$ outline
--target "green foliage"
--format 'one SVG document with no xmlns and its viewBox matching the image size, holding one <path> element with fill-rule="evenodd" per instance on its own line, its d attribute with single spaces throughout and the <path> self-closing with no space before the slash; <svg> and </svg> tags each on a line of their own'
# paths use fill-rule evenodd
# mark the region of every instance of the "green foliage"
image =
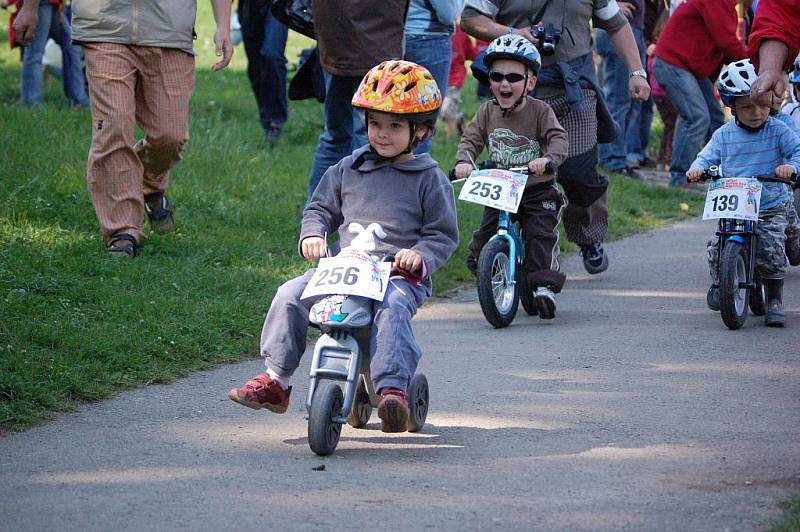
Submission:
<svg viewBox="0 0 800 532">
<path fill-rule="evenodd" d="M 168 236 L 150 235 L 140 257 L 130 261 L 109 259 L 104 252 L 85 180 L 86 156 L 91 138 L 89 110 L 69 108 L 55 79 L 47 85 L 44 108 L 30 109 L 18 106 L 19 54 L 4 47 L 0 52 L 0 133 L 4 152 L 0 171 L 0 428 L 23 428 L 84 401 L 106 398 L 125 388 L 169 380 L 198 369 L 257 355 L 259 331 L 268 305 L 279 283 L 309 266 L 297 256 L 296 241 L 314 149 L 322 125 L 321 106 L 314 101 L 292 102 L 284 136 L 274 148 L 266 148 L 246 76 L 243 48 L 238 47 L 231 69 L 213 74 L 213 25 L 208 4 L 200 3 L 197 86 L 191 104 L 190 141 L 185 160 L 173 170 L 170 196 L 177 207 L 178 230 Z M 651 228 L 684 215 L 677 204 L 688 201 L 690 215 L 700 212 L 696 195 L 665 190 L 619 178 L 613 181 L 610 204 L 613 238 Z M 459 209 L 462 243 L 455 258 L 434 278 L 439 296 L 473 279 L 463 265 L 468 237 L 480 218 L 480 208 L 460 202 Z M 451 168 L 457 142 L 438 136 L 432 153 L 446 171 Z M 292 63 L 309 40 L 292 33 L 287 54 Z M 466 111 L 471 114 L 477 109 L 473 82 L 464 88 Z M 0 35 L 7 34 L 9 14 L 1 12 Z"/>
</svg>

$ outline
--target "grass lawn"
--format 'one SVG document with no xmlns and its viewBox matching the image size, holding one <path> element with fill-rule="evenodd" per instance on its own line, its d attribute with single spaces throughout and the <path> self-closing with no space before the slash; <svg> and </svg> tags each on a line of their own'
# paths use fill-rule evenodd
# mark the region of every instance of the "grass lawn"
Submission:
<svg viewBox="0 0 800 532">
<path fill-rule="evenodd" d="M 4 151 L 0 172 L 0 430 L 22 429 L 84 402 L 106 398 L 125 388 L 174 379 L 188 372 L 257 355 L 259 330 L 276 286 L 309 266 L 296 255 L 296 238 L 316 141 L 322 127 L 321 106 L 313 101 L 292 102 L 284 138 L 272 149 L 265 148 L 254 102 L 246 77 L 243 48 L 238 47 L 231 69 L 213 74 L 209 67 L 214 61 L 210 10 L 206 2 L 200 2 L 197 86 L 191 105 L 191 140 L 184 161 L 174 169 L 170 194 L 177 207 L 178 230 L 167 236 L 151 235 L 137 260 L 110 260 L 102 250 L 97 223 L 85 184 L 85 163 L 91 136 L 89 111 L 68 108 L 57 79 L 48 86 L 44 109 L 29 109 L 18 106 L 19 54 L 3 45 L 0 55 L 0 134 Z M 611 185 L 611 238 L 619 238 L 701 212 L 698 194 L 662 189 L 616 176 Z M 462 244 L 452 262 L 435 276 L 439 296 L 472 279 L 463 265 L 466 240 L 480 217 L 478 207 L 459 203 Z M 433 154 L 445 170 L 451 167 L 457 141 L 446 142 L 443 135 L 434 142 Z M 292 63 L 309 41 L 292 33 L 286 54 Z M 0 42 L 7 42 L 8 12 L 0 12 Z M 469 113 L 477 108 L 472 83 L 464 90 Z"/>
</svg>

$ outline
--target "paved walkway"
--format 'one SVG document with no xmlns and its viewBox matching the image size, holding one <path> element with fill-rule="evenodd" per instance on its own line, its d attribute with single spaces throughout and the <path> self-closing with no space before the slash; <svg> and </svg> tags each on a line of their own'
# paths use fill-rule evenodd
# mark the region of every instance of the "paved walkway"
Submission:
<svg viewBox="0 0 800 532">
<path fill-rule="evenodd" d="M 252 361 L 194 374 L 175 383 L 137 389 L 28 431 L 0 438 L 0 530 L 306 530 L 310 529 L 409 530 L 758 530 L 780 515 L 777 503 L 800 490 L 800 277 L 792 271 L 787 288 L 788 329 L 767 329 L 752 315 L 743 329 L 732 333 L 705 306 L 704 244 L 714 225 L 691 221 L 608 245 L 612 266 L 604 275 L 587 277 L 576 256 L 565 262 L 570 279 L 559 301 L 558 318 L 549 322 L 520 315 L 509 329 L 493 330 L 482 317 L 472 290 L 425 307 L 414 323 L 425 352 L 422 368 L 432 385 L 432 410 L 423 433 L 384 435 L 373 420 L 366 431 L 346 427 L 337 453 L 325 460 L 312 455 L 307 445 L 304 406 L 308 358 L 299 371 L 289 412 L 282 416 L 246 410 L 225 399 L 225 391 L 258 371 L 259 362 Z"/>
</svg>

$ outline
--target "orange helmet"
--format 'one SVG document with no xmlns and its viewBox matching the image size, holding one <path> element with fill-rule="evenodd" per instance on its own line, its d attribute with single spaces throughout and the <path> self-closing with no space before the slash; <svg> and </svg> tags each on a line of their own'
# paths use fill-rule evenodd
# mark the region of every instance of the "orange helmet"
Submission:
<svg viewBox="0 0 800 532">
<path fill-rule="evenodd" d="M 388 60 L 374 67 L 366 74 L 354 95 L 351 103 L 354 107 L 374 111 L 404 115 L 416 122 L 429 121 L 435 122 L 442 100 L 440 91 L 433 77 L 426 68 L 415 63 L 401 60 Z"/>
</svg>

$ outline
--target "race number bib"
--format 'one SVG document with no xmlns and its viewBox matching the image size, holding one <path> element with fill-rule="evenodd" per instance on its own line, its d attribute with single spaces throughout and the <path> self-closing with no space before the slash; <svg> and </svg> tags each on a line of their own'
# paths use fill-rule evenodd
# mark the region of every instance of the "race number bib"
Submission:
<svg viewBox="0 0 800 532">
<path fill-rule="evenodd" d="M 379 261 L 372 258 L 365 252 L 359 250 L 345 249 L 338 256 L 320 259 L 316 270 L 301 296 L 302 299 L 334 294 L 362 296 L 382 302 L 386 291 L 391 270 L 392 263 Z"/>
<path fill-rule="evenodd" d="M 465 182 L 458 199 L 514 213 L 517 212 L 528 177 L 526 174 L 515 173 L 504 169 L 474 170 Z"/>
<path fill-rule="evenodd" d="M 746 178 L 729 178 L 710 181 L 703 215 L 703 219 L 710 219 L 729 218 L 756 221 L 758 220 L 762 183 L 756 179 Z"/>
</svg>

